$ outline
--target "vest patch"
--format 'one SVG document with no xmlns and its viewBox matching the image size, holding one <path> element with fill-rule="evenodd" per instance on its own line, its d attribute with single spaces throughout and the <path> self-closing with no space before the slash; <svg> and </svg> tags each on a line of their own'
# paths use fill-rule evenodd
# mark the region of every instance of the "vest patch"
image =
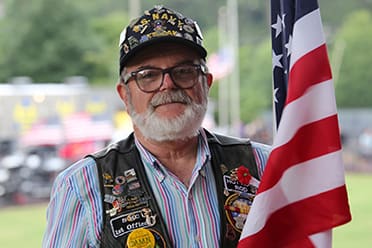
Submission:
<svg viewBox="0 0 372 248">
<path fill-rule="evenodd" d="M 144 209 L 137 211 L 136 211 L 121 215 L 111 219 L 110 222 L 112 232 L 115 238 L 122 236 L 132 231 L 140 228 L 151 227 L 155 225 L 156 223 L 156 215 L 152 215 L 152 211 L 148 208 L 144 208 Z"/>
<path fill-rule="evenodd" d="M 223 176 L 224 190 L 224 195 L 227 197 L 225 201 L 224 208 L 227 220 L 234 230 L 241 233 L 245 223 L 248 214 L 258 189 L 259 181 L 250 175 L 248 168 L 244 166 L 239 167 L 226 172 Z M 232 233 L 228 226 L 226 237 L 230 237 Z"/>
<path fill-rule="evenodd" d="M 232 191 L 238 193 L 242 193 L 249 194 L 254 196 L 256 193 L 257 189 L 258 188 L 253 185 L 249 184 L 250 185 L 243 184 L 238 181 L 233 179 L 231 176 L 225 175 L 224 176 L 224 186 L 227 191 Z"/>
</svg>

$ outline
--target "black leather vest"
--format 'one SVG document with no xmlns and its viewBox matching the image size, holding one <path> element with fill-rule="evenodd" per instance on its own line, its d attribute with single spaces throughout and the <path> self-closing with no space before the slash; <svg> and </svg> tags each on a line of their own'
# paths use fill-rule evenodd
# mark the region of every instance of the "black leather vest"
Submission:
<svg viewBox="0 0 372 248">
<path fill-rule="evenodd" d="M 144 167 L 134 141 L 133 133 L 126 139 L 111 145 L 101 151 L 90 156 L 95 159 L 98 169 L 103 206 L 103 228 L 101 236 L 101 247 L 134 247 L 143 243 L 156 243 L 157 247 L 172 247 L 164 222 L 152 191 L 148 183 Z M 232 248 L 237 245 L 245 218 L 256 192 L 257 188 L 238 179 L 239 173 L 246 176 L 243 166 L 247 168 L 252 176 L 258 179 L 258 172 L 250 141 L 210 133 L 206 131 L 212 158 L 212 165 L 216 182 L 219 207 L 221 228 L 220 239 L 220 247 Z M 241 215 L 241 209 L 245 209 Z"/>
</svg>

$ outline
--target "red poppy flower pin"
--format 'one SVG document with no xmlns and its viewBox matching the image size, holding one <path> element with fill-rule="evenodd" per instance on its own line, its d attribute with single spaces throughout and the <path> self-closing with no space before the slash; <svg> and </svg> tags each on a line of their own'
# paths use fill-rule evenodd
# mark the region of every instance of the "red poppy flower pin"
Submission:
<svg viewBox="0 0 372 248">
<path fill-rule="evenodd" d="M 239 182 L 240 183 L 244 185 L 248 185 L 252 177 L 249 171 L 249 169 L 242 165 L 241 166 L 237 168 L 236 172 L 237 178 Z"/>
</svg>

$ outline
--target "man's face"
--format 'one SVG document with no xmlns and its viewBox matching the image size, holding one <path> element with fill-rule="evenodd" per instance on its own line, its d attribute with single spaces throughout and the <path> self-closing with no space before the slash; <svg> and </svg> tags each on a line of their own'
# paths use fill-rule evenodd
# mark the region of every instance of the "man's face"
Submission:
<svg viewBox="0 0 372 248">
<path fill-rule="evenodd" d="M 181 89 L 176 86 L 168 73 L 164 75 L 163 83 L 158 91 L 147 93 L 140 90 L 133 78 L 128 81 L 127 87 L 121 83 L 118 86 L 118 91 L 125 104 L 134 124 L 134 130 L 142 133 L 142 135 L 149 139 L 159 141 L 185 139 L 195 136 L 204 118 L 207 106 L 207 97 L 209 86 L 213 80 L 210 74 L 205 75 L 201 73 L 196 84 L 192 88 L 186 89 Z M 126 74 L 142 68 L 147 68 L 152 67 L 164 69 L 169 68 L 184 63 L 191 63 L 200 64 L 200 60 L 198 54 L 191 49 L 181 45 L 171 43 L 167 43 L 146 48 L 140 52 L 129 62 L 124 70 Z"/>
</svg>

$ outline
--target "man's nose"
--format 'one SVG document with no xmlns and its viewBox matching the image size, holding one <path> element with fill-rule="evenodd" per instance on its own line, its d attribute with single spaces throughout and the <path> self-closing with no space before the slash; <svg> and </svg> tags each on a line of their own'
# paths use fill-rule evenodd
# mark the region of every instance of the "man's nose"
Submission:
<svg viewBox="0 0 372 248">
<path fill-rule="evenodd" d="M 173 81 L 173 80 L 168 72 L 164 74 L 163 78 L 163 82 L 159 90 L 173 89 L 177 87 L 176 86 Z"/>
</svg>

